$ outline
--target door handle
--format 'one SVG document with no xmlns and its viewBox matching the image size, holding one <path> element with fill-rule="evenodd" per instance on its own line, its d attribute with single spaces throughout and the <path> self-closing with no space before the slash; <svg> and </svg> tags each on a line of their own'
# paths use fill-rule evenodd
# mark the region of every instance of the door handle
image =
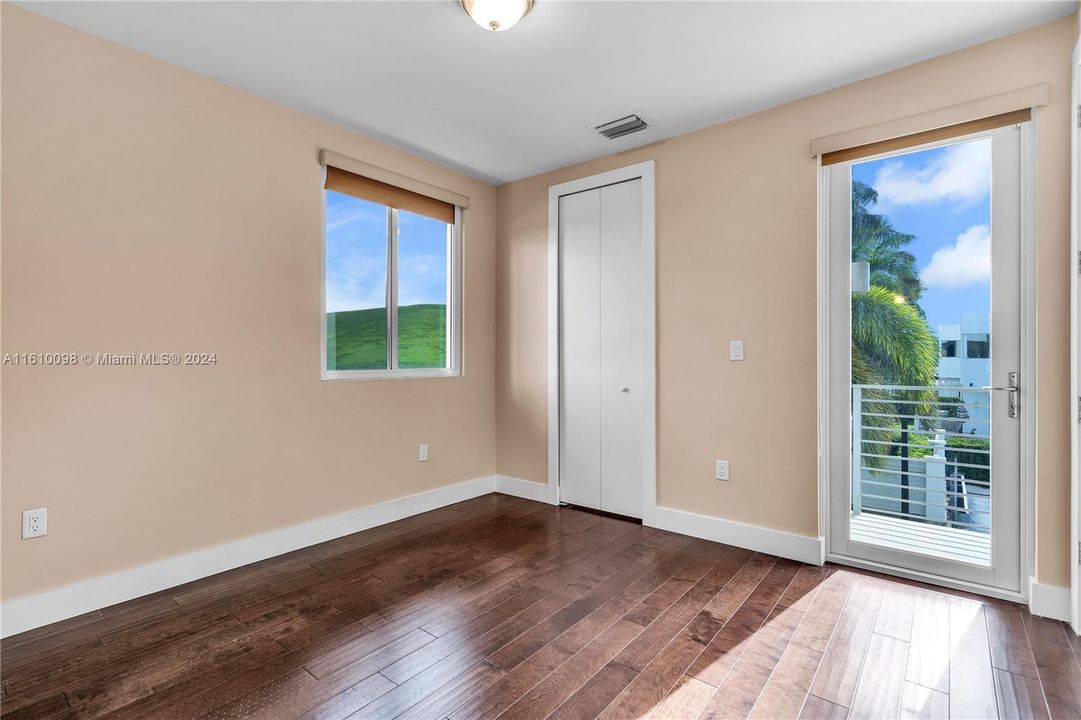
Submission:
<svg viewBox="0 0 1081 720">
<path fill-rule="evenodd" d="M 1018 372 L 1013 371 L 1008 373 L 1008 381 L 1009 385 L 1004 387 L 992 386 L 985 386 L 980 389 L 995 391 L 1009 392 L 1008 405 L 1008 417 L 1013 418 L 1019 417 L 1019 393 L 1020 389 Z"/>
<path fill-rule="evenodd" d="M 621 385 L 618 390 L 623 393 L 628 393 L 630 390 L 629 386 L 625 385 Z"/>
</svg>

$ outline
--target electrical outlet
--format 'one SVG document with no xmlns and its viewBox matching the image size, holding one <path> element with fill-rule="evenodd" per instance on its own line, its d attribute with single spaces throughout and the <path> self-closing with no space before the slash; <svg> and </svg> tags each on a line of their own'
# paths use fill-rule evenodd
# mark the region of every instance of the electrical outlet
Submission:
<svg viewBox="0 0 1081 720">
<path fill-rule="evenodd" d="M 428 459 L 428 444 L 420 444 L 419 448 L 418 457 L 418 462 L 426 462 Z"/>
<path fill-rule="evenodd" d="M 22 538 L 26 539 L 44 536 L 47 535 L 47 508 L 39 508 L 37 509 L 22 511 Z"/>
<path fill-rule="evenodd" d="M 729 472 L 729 462 L 726 460 L 716 460 L 716 480 L 728 481 L 730 479 Z"/>
</svg>

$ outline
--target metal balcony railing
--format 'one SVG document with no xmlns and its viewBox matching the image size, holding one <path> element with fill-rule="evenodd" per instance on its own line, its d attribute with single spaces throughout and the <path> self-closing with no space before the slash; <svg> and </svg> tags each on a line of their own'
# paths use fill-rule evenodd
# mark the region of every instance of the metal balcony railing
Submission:
<svg viewBox="0 0 1081 720">
<path fill-rule="evenodd" d="M 941 387 L 854 385 L 852 389 L 852 516 L 866 513 L 989 535 L 991 526 L 991 398 L 989 390 L 969 387 Z"/>
</svg>

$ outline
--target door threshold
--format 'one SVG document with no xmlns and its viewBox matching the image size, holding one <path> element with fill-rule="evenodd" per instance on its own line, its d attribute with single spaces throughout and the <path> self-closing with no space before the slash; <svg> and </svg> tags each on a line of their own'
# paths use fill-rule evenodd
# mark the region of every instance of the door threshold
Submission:
<svg viewBox="0 0 1081 720">
<path fill-rule="evenodd" d="M 1028 597 L 1022 592 L 1007 590 L 917 571 L 831 553 L 827 553 L 825 557 L 826 562 L 873 571 L 902 578 L 997 599 L 1014 602 L 1028 606 Z"/>
<path fill-rule="evenodd" d="M 582 506 L 569 503 L 561 502 L 559 506 L 602 516 L 610 518 L 629 522 L 640 525 L 644 523 L 642 519 L 616 513 L 586 506 Z"/>
</svg>

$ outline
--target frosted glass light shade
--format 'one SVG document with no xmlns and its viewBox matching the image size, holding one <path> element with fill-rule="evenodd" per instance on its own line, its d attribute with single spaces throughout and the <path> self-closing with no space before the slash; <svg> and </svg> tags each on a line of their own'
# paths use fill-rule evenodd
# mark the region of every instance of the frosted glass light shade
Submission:
<svg viewBox="0 0 1081 720">
<path fill-rule="evenodd" d="M 473 20 L 482 28 L 492 31 L 504 31 L 514 26 L 528 13 L 532 6 L 534 0 L 461 0 L 462 7 Z"/>
</svg>

